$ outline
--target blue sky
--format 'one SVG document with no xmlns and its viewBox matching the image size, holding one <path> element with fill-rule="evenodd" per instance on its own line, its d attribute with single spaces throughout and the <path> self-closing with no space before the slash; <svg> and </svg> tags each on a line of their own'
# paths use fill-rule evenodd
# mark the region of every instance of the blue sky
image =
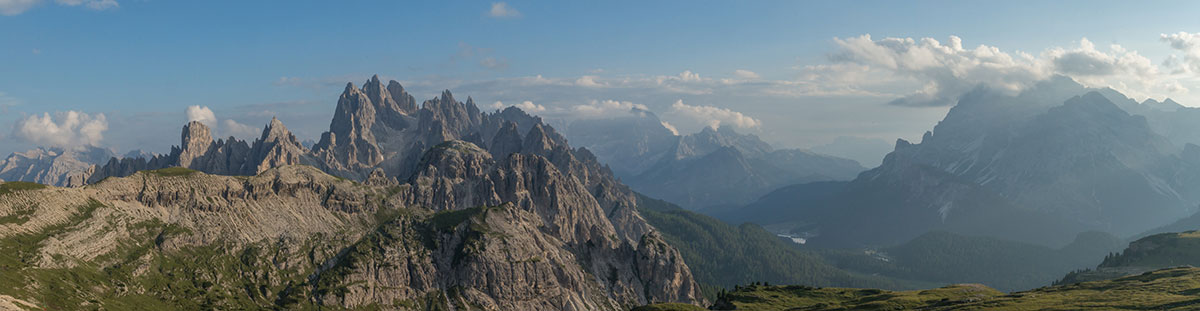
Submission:
<svg viewBox="0 0 1200 311">
<path fill-rule="evenodd" d="M 1012 65 L 1029 74 L 1014 76 L 968 73 L 952 78 L 963 83 L 1007 85 L 1025 77 L 1078 73 L 1086 84 L 1112 86 L 1138 97 L 1177 97 L 1184 105 L 1200 105 L 1190 93 L 1200 92 L 1187 57 L 1196 51 L 1174 47 L 1161 35 L 1200 32 L 1197 2 L 1157 2 L 1150 5 L 1130 2 L 834 1 L 567 1 L 545 2 L 444 1 L 428 2 L 364 1 L 0 0 L 0 107 L 0 152 L 20 151 L 37 144 L 94 144 L 122 150 L 140 148 L 162 152 L 178 140 L 178 128 L 189 118 L 184 109 L 194 105 L 212 109 L 218 133 L 248 138 L 273 116 L 278 116 L 303 139 L 317 137 L 327 126 L 338 94 L 346 82 L 362 83 L 373 74 L 400 81 L 422 100 L 449 88 L 462 98 L 471 95 L 483 106 L 528 103 L 549 119 L 581 118 L 579 107 L 646 106 L 685 133 L 715 122 L 736 126 L 783 146 L 808 147 L 845 135 L 882 139 L 915 138 L 941 118 L 947 108 L 939 98 L 953 95 L 959 82 L 942 80 L 926 66 L 896 66 L 895 60 L 872 58 L 872 47 L 890 46 L 883 38 L 935 38 L 944 47 L 956 35 L 967 50 L 983 44 L 1015 57 L 1026 52 L 1037 59 Z M 102 138 L 48 139 L 78 132 L 56 117 L 70 110 L 85 113 L 93 120 L 104 114 Z M 1071 55 L 1107 62 L 1100 74 L 1067 67 Z M 60 132 L 31 133 L 45 128 L 18 129 L 45 112 Z M 939 92 L 915 95 L 931 83 L 937 83 Z M 1154 72 L 1133 68 L 1144 58 Z M 897 98 L 911 99 L 912 105 L 897 105 Z M 491 14 L 498 5 L 510 14 Z M 935 58 L 941 64 L 961 58 Z M 1083 37 L 1095 48 L 1086 50 Z M 1174 54 L 1177 63 L 1164 64 Z"/>
</svg>

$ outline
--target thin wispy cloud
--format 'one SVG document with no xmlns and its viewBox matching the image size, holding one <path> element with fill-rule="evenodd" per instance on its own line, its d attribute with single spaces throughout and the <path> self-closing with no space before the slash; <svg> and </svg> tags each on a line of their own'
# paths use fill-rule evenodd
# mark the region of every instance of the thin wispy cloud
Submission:
<svg viewBox="0 0 1200 311">
<path fill-rule="evenodd" d="M 118 2 L 114 0 L 55 0 L 55 2 L 61 5 L 72 6 L 81 6 L 86 7 L 90 9 L 97 10 L 102 10 L 116 8 L 120 6 Z"/>
<path fill-rule="evenodd" d="M 12 16 L 21 14 L 41 4 L 44 0 L 0 0 L 0 15 Z M 119 8 L 120 4 L 115 0 L 54 0 L 53 2 L 58 5 L 74 7 L 83 7 L 94 10 L 105 10 Z"/>
<path fill-rule="evenodd" d="M 760 75 L 752 71 L 743 69 L 736 69 L 733 74 L 736 78 L 749 80 L 754 79 L 761 79 Z"/>
<path fill-rule="evenodd" d="M 480 60 L 480 65 L 486 68 L 491 70 L 502 71 L 508 68 L 509 64 L 508 64 L 507 60 L 499 58 L 489 56 L 484 58 Z"/>
<path fill-rule="evenodd" d="M 518 18 L 523 16 L 521 12 L 514 8 L 510 7 L 507 3 L 503 2 L 495 2 L 491 4 L 491 8 L 488 12 L 488 16 L 495 18 Z"/>
<path fill-rule="evenodd" d="M 40 0 L 0 0 L 0 15 L 12 16 L 20 14 L 30 9 L 41 2 Z"/>
</svg>

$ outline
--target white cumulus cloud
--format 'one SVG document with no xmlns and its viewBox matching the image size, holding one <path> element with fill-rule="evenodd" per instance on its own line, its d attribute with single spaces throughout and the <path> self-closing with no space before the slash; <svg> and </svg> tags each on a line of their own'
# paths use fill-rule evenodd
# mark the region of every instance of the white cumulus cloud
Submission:
<svg viewBox="0 0 1200 311">
<path fill-rule="evenodd" d="M 491 8 L 488 13 L 489 16 L 499 18 L 517 18 L 522 16 L 522 13 L 515 9 L 509 6 L 504 2 L 495 2 L 491 4 Z"/>
<path fill-rule="evenodd" d="M 702 80 L 698 73 L 693 73 L 693 72 L 689 70 L 685 70 L 685 71 L 679 74 L 678 77 L 680 81 L 691 82 L 695 82 L 700 81 Z"/>
<path fill-rule="evenodd" d="M 214 113 L 209 107 L 194 105 L 186 108 L 186 113 L 188 122 L 197 121 L 211 127 L 217 126 L 217 119 Z"/>
<path fill-rule="evenodd" d="M 1181 60 L 1178 56 L 1172 55 L 1164 62 L 1164 66 L 1172 67 L 1179 73 L 1200 73 L 1200 33 L 1195 33 L 1179 32 L 1171 34 L 1161 34 L 1160 39 L 1169 44 L 1171 48 L 1181 51 L 1184 55 Z"/>
<path fill-rule="evenodd" d="M 856 37 L 833 39 L 840 50 L 829 57 L 833 65 L 809 68 L 837 69 L 836 64 L 855 71 L 842 77 L 862 78 L 843 82 L 868 84 L 879 81 L 864 81 L 884 76 L 918 85 L 913 93 L 893 101 L 893 104 L 912 106 L 941 106 L 954 104 L 958 96 L 979 85 L 1014 93 L 1035 82 L 1057 74 L 1068 75 L 1090 86 L 1108 86 L 1135 95 L 1168 85 L 1156 66 L 1146 57 L 1117 45 L 1111 45 L 1105 50 L 1098 49 L 1095 44 L 1086 38 L 1081 39 L 1076 47 L 1067 48 L 1059 47 L 1050 48 L 1038 55 L 1021 52 L 1006 52 L 995 46 L 981 45 L 974 48 L 964 48 L 962 38 L 952 36 L 944 43 L 931 38 L 890 38 L 876 39 L 867 34 Z M 825 71 L 817 74 L 843 75 L 842 73 Z M 846 63 L 863 67 L 845 66 Z"/>
<path fill-rule="evenodd" d="M 56 112 L 53 117 L 48 112 L 41 115 L 32 115 L 17 122 L 14 131 L 14 136 L 38 145 L 70 148 L 90 145 L 96 147 L 103 138 L 103 133 L 109 128 L 105 115 L 101 113 L 93 115 L 76 111 L 67 111 L 65 112 Z"/>
<path fill-rule="evenodd" d="M 501 110 L 507 107 L 511 106 L 516 107 L 528 113 L 538 113 L 546 111 L 548 109 L 544 106 L 539 104 L 535 104 L 531 101 L 524 101 L 518 104 L 512 105 L 507 105 L 500 101 L 497 101 L 492 104 L 493 108 Z"/>
<path fill-rule="evenodd" d="M 694 106 L 685 104 L 682 100 L 678 100 L 672 105 L 668 115 L 684 117 L 699 122 L 704 125 L 716 128 L 724 125 L 728 125 L 743 129 L 755 128 L 761 125 L 761 121 L 751 117 L 747 116 L 742 113 L 725 108 L 721 108 L 712 106 Z"/>
<path fill-rule="evenodd" d="M 1097 50 L 1090 40 L 1083 38 L 1080 42 L 1080 46 L 1074 49 L 1054 48 L 1044 53 L 1044 57 L 1052 62 L 1056 72 L 1078 77 L 1095 76 L 1109 76 L 1117 74 L 1130 75 L 1147 78 L 1152 78 L 1158 75 L 1158 70 L 1149 59 L 1142 56 L 1135 51 L 1129 51 L 1118 45 L 1111 45 L 1108 53 Z"/>
<path fill-rule="evenodd" d="M 606 100 L 601 101 L 593 100 L 586 104 L 573 106 L 571 110 L 571 116 L 579 118 L 599 118 L 621 116 L 629 115 L 634 109 L 645 110 L 650 110 L 645 105 L 632 103 L 628 101 Z"/>
<path fill-rule="evenodd" d="M 586 87 L 603 87 L 604 84 L 597 82 L 595 76 L 585 75 L 575 80 L 575 85 Z"/>
</svg>

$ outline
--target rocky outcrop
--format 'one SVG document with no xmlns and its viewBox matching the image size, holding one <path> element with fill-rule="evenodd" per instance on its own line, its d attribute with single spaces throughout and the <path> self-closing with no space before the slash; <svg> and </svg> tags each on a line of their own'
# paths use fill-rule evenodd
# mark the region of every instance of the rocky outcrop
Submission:
<svg viewBox="0 0 1200 311">
<path fill-rule="evenodd" d="M 633 244 L 621 238 L 601 207 L 578 181 L 558 171 L 555 165 L 538 155 L 512 154 L 499 162 L 474 144 L 454 140 L 437 146 L 425 155 L 420 174 L 402 185 L 359 184 L 327 175 L 309 166 L 283 166 L 249 178 L 225 177 L 184 170 L 144 171 L 126 178 L 112 178 L 84 188 L 58 188 L 22 191 L 0 197 L 0 216 L 31 215 L 19 224 L 4 223 L 0 241 L 27 232 L 58 230 L 50 240 L 36 241 L 27 253 L 1 255 L 40 258 L 8 269 L 16 275 L 105 272 L 125 282 L 92 284 L 90 279 L 76 279 L 54 304 L 69 307 L 88 303 L 86 297 L 119 290 L 138 297 L 178 305 L 188 294 L 154 286 L 167 273 L 175 273 L 186 282 L 205 282 L 206 292 L 220 294 L 206 302 L 219 309 L 242 305 L 299 308 L 306 306 L 409 308 L 415 307 L 468 306 L 486 310 L 620 310 L 652 302 L 699 302 L 698 289 L 681 257 L 655 233 L 646 234 Z M 48 304 L 37 295 L 0 292 L 39 305 Z M 247 252 L 268 253 L 275 264 L 259 265 Z M 210 263 L 186 266 L 185 272 L 161 264 L 177 261 Z M 219 251 L 196 260 L 189 255 L 219 244 Z M 45 288 L 36 278 L 28 278 L 28 288 Z M 245 286 L 256 288 L 256 293 L 246 297 Z M 117 267 L 147 267 L 126 271 Z M 103 303 L 120 303 L 116 297 Z M 148 251 L 146 256 L 127 255 Z"/>
<path fill-rule="evenodd" d="M 172 154 L 176 154 L 177 162 L 178 166 L 187 167 L 193 167 L 195 159 L 207 156 L 214 142 L 209 128 L 201 122 L 196 121 L 192 121 L 184 126 L 181 136 L 181 144 L 177 152 L 173 147 Z M 211 160 L 205 159 L 200 161 Z"/>
<path fill-rule="evenodd" d="M 193 121 L 183 127 L 180 145 L 172 148 L 170 154 L 154 156 L 148 159 L 143 157 L 118 159 L 112 158 L 104 165 L 97 168 L 86 178 L 89 183 L 94 183 L 109 177 L 119 177 L 128 176 L 138 171 L 175 167 L 183 167 L 219 175 L 255 175 L 273 167 L 302 164 L 307 165 L 320 165 L 309 150 L 301 145 L 279 119 L 273 118 L 263 131 L 262 136 L 251 144 L 233 137 L 222 140 L 213 140 L 210 129 L 202 123 Z"/>
<path fill-rule="evenodd" d="M 571 310 L 622 309 L 651 302 L 700 302 L 699 289 L 678 253 L 661 239 L 637 212 L 636 196 L 586 149 L 572 149 L 561 135 L 538 119 L 515 108 L 483 114 L 471 98 L 459 103 L 448 90 L 417 108 L 411 96 L 394 80 L 385 85 L 373 76 L 361 89 L 349 83 L 339 98 L 330 128 L 310 151 L 299 144 L 278 120 L 273 120 L 252 146 L 235 140 L 211 141 L 201 123 L 187 125 L 180 146 L 170 154 L 147 160 L 113 160 L 94 176 L 126 176 L 134 170 L 181 166 L 216 175 L 266 175 L 292 171 L 290 164 L 306 164 L 336 176 L 362 181 L 363 190 L 330 196 L 335 189 L 312 181 L 298 186 L 274 183 L 269 191 L 325 193 L 321 207 L 354 214 L 350 223 L 371 223 L 376 229 L 353 231 L 342 238 L 355 241 L 334 256 L 322 259 L 313 272 L 311 303 L 353 308 L 433 299 L 451 305 L 460 303 L 492 310 L 525 309 Z M 208 202 L 206 191 L 138 193 L 134 199 L 142 205 L 157 206 L 188 203 L 209 210 L 226 209 L 225 200 L 263 197 L 255 186 L 228 184 Z"/>
<path fill-rule="evenodd" d="M 315 163 L 309 154 L 309 150 L 301 145 L 290 131 L 277 118 L 273 118 L 264 130 L 261 138 L 255 141 L 251 150 L 248 163 L 254 163 L 253 174 L 256 175 L 271 168 L 289 165 L 306 164 L 310 165 Z M 242 173 L 251 173 L 251 167 L 244 167 Z"/>
<path fill-rule="evenodd" d="M 501 128 L 493 137 L 491 141 L 488 145 L 489 149 L 493 156 L 498 157 L 506 156 L 512 153 L 519 152 L 522 148 L 523 141 L 521 136 L 518 131 L 516 123 L 510 122 L 506 122 Z"/>
<path fill-rule="evenodd" d="M 317 157 L 323 160 L 328 167 L 341 171 L 350 171 L 372 167 L 384 160 L 383 152 L 378 144 L 373 129 L 376 120 L 377 112 L 376 107 L 365 94 L 352 84 L 347 84 L 343 93 L 339 98 L 333 119 L 330 126 L 330 131 L 323 134 L 320 140 L 314 147 Z"/>
<path fill-rule="evenodd" d="M 447 286 L 462 286 L 469 300 L 489 308 L 574 310 L 619 309 L 650 301 L 698 301 L 697 288 L 681 257 L 656 234 L 645 234 L 635 245 L 621 238 L 599 204 L 577 180 L 565 175 L 544 157 L 515 153 L 495 161 L 486 150 L 467 142 L 451 141 L 437 145 L 423 157 L 420 171 L 410 179 L 410 192 L 400 194 L 407 204 L 443 210 L 450 215 L 466 213 L 476 215 L 462 223 L 449 223 L 443 230 L 468 235 L 468 241 L 449 236 L 436 241 L 469 249 L 460 251 L 479 255 L 456 260 L 427 262 L 419 264 L 448 276 L 434 277 L 413 273 L 413 260 L 397 266 L 390 260 L 375 260 L 335 274 L 359 282 L 347 290 L 365 296 L 345 295 L 336 299 L 345 308 L 361 307 L 372 301 L 369 297 L 401 295 L 414 289 L 367 281 L 375 274 L 400 275 L 402 280 L 435 279 Z M 393 258 L 412 253 L 412 245 L 397 244 L 378 252 L 358 254 L 351 258 Z M 392 236 L 414 235 L 403 231 L 414 226 L 408 224 L 394 229 Z M 431 285 L 420 281 L 420 288 Z M 549 245 L 559 249 L 545 250 Z"/>
</svg>

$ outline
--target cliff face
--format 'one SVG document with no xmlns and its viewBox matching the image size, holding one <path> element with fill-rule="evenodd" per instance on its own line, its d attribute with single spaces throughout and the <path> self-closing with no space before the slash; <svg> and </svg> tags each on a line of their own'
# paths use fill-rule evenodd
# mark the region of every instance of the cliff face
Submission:
<svg viewBox="0 0 1200 311">
<path fill-rule="evenodd" d="M 373 186 L 336 178 L 307 166 L 283 166 L 249 178 L 220 176 L 179 169 L 147 171 L 81 188 L 22 190 L 0 196 L 1 260 L 8 267 L 0 293 L 43 307 L 78 308 L 92 304 L 88 299 L 102 297 L 99 307 L 113 307 L 143 298 L 174 306 L 186 306 L 208 298 L 182 290 L 179 283 L 202 284 L 211 295 L 226 297 L 203 302 L 218 308 L 322 305 L 356 308 L 375 306 L 387 309 L 422 306 L 473 306 L 488 310 L 538 309 L 543 310 L 614 310 L 651 302 L 675 301 L 698 302 L 698 290 L 680 256 L 654 233 L 645 234 L 634 245 L 619 237 L 601 208 L 578 181 L 562 174 L 543 156 L 514 154 L 499 162 L 471 143 L 452 141 L 430 151 L 420 176 L 400 185 Z M 43 279 L 36 276 L 107 274 L 97 279 Z M 166 278 L 173 287 L 158 288 Z M 245 287 L 256 289 L 247 297 Z"/>
<path fill-rule="evenodd" d="M 92 146 L 86 146 L 72 149 L 56 148 L 39 148 L 23 152 L 14 153 L 0 161 L 0 180 L 13 181 L 24 181 L 59 186 L 80 186 L 84 184 L 87 178 L 95 168 L 95 164 L 102 164 L 109 159 L 115 156 L 110 150 Z"/>
<path fill-rule="evenodd" d="M 435 147 L 423 157 L 419 172 L 409 180 L 407 190 L 394 197 L 408 206 L 426 206 L 439 211 L 432 217 L 432 244 L 418 246 L 421 225 L 408 222 L 383 224 L 379 235 L 382 246 L 344 255 L 345 264 L 321 276 L 349 282 L 345 295 L 328 295 L 319 297 L 324 301 L 350 308 L 361 307 L 387 297 L 403 296 L 438 286 L 462 289 L 463 299 L 488 309 L 512 310 L 525 309 L 578 310 L 619 309 L 647 301 L 697 301 L 697 287 L 678 254 L 654 233 L 644 234 L 635 244 L 622 238 L 597 202 L 578 181 L 564 174 L 545 158 L 536 155 L 512 154 L 496 161 L 484 150 L 468 142 L 448 141 Z M 426 251 L 434 253 L 430 260 L 412 261 L 403 259 Z M 381 282 L 373 278 L 378 275 L 395 276 Z"/>
<path fill-rule="evenodd" d="M 91 176 L 95 184 L 83 188 L 43 190 L 0 199 L 0 216 L 6 208 L 18 214 L 15 202 L 57 191 L 75 200 L 36 206 L 98 206 L 95 210 L 128 213 L 132 223 L 151 222 L 173 230 L 169 237 L 155 238 L 154 255 L 173 258 L 218 245 L 214 258 L 243 257 L 236 277 L 217 270 L 201 281 L 230 286 L 230 296 L 255 306 L 305 304 L 361 308 L 379 306 L 388 309 L 421 306 L 447 306 L 453 308 L 574 310 L 621 309 L 652 302 L 700 303 L 699 289 L 677 251 L 668 245 L 637 212 L 635 195 L 587 150 L 570 148 L 564 138 L 538 119 L 515 108 L 489 113 L 480 112 L 471 99 L 458 103 L 448 91 L 416 108 L 414 100 L 394 80 L 385 87 L 375 76 L 360 89 L 350 84 L 340 97 L 330 129 L 311 150 L 302 147 L 279 121 L 274 119 L 252 145 L 232 139 L 213 141 L 203 123 L 189 123 L 183 130 L 181 145 L 168 154 L 147 160 L 112 160 Z M 105 242 L 82 248 L 120 250 L 125 240 L 137 238 L 138 230 L 129 229 Z M 101 253 L 81 257 L 74 266 L 101 267 L 114 263 Z M 159 300 L 190 299 L 179 293 L 164 294 L 147 286 L 139 293 Z M 247 277 L 260 289 L 246 297 L 244 288 L 227 280 Z M 271 265 L 244 258 L 247 251 L 272 253 Z M 160 263 L 143 261 L 144 255 L 119 264 L 155 268 Z M 56 224 L 72 219 L 69 208 L 56 218 L 31 223 Z M 38 232 L 42 227 L 21 225 L 20 232 Z M 35 253 L 54 254 L 40 247 Z M 249 178 L 218 175 L 257 175 Z"/>
</svg>

